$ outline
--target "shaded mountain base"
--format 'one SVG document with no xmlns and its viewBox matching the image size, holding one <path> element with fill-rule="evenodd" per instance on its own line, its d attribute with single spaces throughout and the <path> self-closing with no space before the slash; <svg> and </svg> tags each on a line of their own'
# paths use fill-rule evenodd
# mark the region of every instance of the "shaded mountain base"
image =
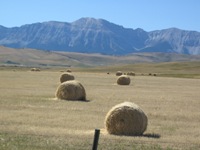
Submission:
<svg viewBox="0 0 200 150">
<path fill-rule="evenodd" d="M 106 66 L 117 65 L 126 64 L 145 63 L 164 62 L 187 61 L 199 61 L 200 59 L 200 55 L 187 55 L 171 53 L 136 53 L 126 56 L 112 56 L 97 54 L 76 53 L 72 52 L 49 51 L 38 50 L 30 49 L 16 49 L 4 47 L 0 46 L 0 65 L 12 65 L 31 66 L 35 66 L 46 67 L 50 66 L 59 67 L 83 67 Z"/>
</svg>

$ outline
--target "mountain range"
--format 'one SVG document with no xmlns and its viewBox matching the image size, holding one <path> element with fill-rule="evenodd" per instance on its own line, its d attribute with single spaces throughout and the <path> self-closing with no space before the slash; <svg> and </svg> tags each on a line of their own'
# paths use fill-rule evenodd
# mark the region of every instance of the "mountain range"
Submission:
<svg viewBox="0 0 200 150">
<path fill-rule="evenodd" d="M 43 50 L 56 51 L 74 52 L 83 53 L 98 53 L 108 55 L 128 55 L 133 53 L 144 52 L 154 52 L 175 53 L 179 54 L 200 55 L 200 32 L 194 31 L 189 31 L 183 30 L 176 28 L 172 28 L 147 32 L 142 29 L 138 28 L 137 29 L 125 28 L 124 27 L 110 22 L 102 19 L 86 18 L 82 18 L 78 20 L 71 23 L 63 22 L 59 22 L 53 21 L 23 25 L 19 27 L 14 27 L 8 28 L 0 25 L 0 45 L 13 48 L 30 48 Z"/>
</svg>

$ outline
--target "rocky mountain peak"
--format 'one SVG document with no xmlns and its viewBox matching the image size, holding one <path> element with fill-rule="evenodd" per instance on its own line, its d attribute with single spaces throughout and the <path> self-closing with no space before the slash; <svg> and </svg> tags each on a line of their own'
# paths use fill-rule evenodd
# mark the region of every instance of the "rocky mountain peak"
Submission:
<svg viewBox="0 0 200 150">
<path fill-rule="evenodd" d="M 140 52 L 169 52 L 185 54 L 190 54 L 195 55 L 200 54 L 200 33 L 195 31 L 187 31 L 176 28 L 172 28 L 147 32 L 140 28 L 134 29 L 124 27 L 110 22 L 102 19 L 88 18 L 82 18 L 78 20 L 71 23 L 63 22 L 51 21 L 40 23 L 36 23 L 24 25 L 20 27 L 7 28 L 0 25 L 0 45 L 16 48 L 34 48 L 43 50 L 66 51 L 88 53 L 98 53 L 110 55 L 126 55 L 131 53 Z"/>
</svg>

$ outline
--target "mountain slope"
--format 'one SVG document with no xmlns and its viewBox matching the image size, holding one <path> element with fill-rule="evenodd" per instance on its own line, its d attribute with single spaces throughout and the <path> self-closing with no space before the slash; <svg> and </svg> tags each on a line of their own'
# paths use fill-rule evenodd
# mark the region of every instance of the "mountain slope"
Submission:
<svg viewBox="0 0 200 150">
<path fill-rule="evenodd" d="M 126 56 L 113 56 L 97 54 L 76 53 L 72 52 L 50 51 L 39 50 L 31 49 L 16 49 L 0 46 L 0 66 L 25 66 L 50 67 L 54 66 L 63 67 L 82 67 L 105 66 L 113 66 L 123 64 L 146 63 L 159 62 L 163 62 L 186 61 L 198 61 L 200 60 L 200 56 L 185 55 L 181 54 L 167 53 L 138 53 Z"/>
<path fill-rule="evenodd" d="M 155 51 L 156 47 L 161 48 L 165 48 L 165 52 L 174 52 L 175 49 L 175 52 L 185 54 L 191 54 L 195 55 L 196 54 L 200 54 L 200 33 L 195 31 L 186 31 L 175 28 L 169 28 L 171 29 L 167 29 L 159 31 L 153 31 L 149 33 L 149 39 L 146 41 L 146 45 L 148 45 L 148 47 L 153 47 Z"/>
<path fill-rule="evenodd" d="M 16 48 L 30 48 L 46 50 L 63 51 L 73 52 L 90 53 L 99 53 L 109 55 L 125 55 L 130 54 L 136 52 L 170 52 L 184 54 L 189 54 L 196 55 L 200 54 L 200 33 L 193 31 L 186 31 L 174 28 L 162 30 L 157 31 L 147 32 L 141 29 L 129 29 L 115 24 L 102 19 L 86 18 L 82 18 L 78 20 L 71 23 L 59 22 L 54 21 L 24 25 L 20 27 L 7 28 L 0 25 L 0 45 Z"/>
</svg>

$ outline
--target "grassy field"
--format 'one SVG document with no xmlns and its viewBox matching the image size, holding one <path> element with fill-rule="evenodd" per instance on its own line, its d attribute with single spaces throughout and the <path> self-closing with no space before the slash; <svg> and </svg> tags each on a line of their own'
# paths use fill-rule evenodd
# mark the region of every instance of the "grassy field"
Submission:
<svg viewBox="0 0 200 150">
<path fill-rule="evenodd" d="M 135 76 L 131 77 L 131 84 L 128 86 L 120 86 L 116 84 L 116 77 L 114 73 L 115 69 L 111 70 L 111 74 L 105 74 L 109 68 L 83 71 L 85 70 L 78 71 L 76 68 L 73 73 L 76 79 L 82 83 L 86 90 L 87 98 L 88 102 L 78 102 L 58 100 L 55 99 L 55 91 L 59 84 L 59 79 L 61 72 L 58 70 L 46 70 L 39 72 L 32 72 L 27 69 L 5 69 L 0 71 L 0 149 L 3 150 L 40 150 L 50 149 L 54 150 L 65 149 L 80 149 L 87 150 L 92 149 L 93 137 L 95 128 L 101 129 L 98 150 L 111 150 L 115 149 L 128 150 L 150 150 L 173 149 L 196 150 L 200 149 L 200 116 L 200 98 L 200 80 L 194 77 L 190 78 L 177 78 L 157 76 Z M 105 114 L 115 105 L 125 101 L 129 101 L 138 104 L 148 116 L 148 127 L 143 136 L 136 137 L 132 136 L 116 136 L 107 134 L 104 125 Z M 159 68 L 158 70 L 153 70 L 153 72 L 159 72 Z M 179 74 L 185 74 L 181 70 Z M 190 74 L 198 74 L 198 71 Z M 149 72 L 149 69 L 144 72 Z"/>
<path fill-rule="evenodd" d="M 193 62 L 174 62 L 156 63 L 140 63 L 124 65 L 115 65 L 104 67 L 106 66 L 101 67 L 87 68 L 79 68 L 78 70 L 84 71 L 95 72 L 109 72 L 114 74 L 115 72 L 120 70 L 121 71 L 124 73 L 126 73 L 132 71 L 136 73 L 136 74 L 140 76 L 142 75 L 147 76 L 155 74 L 159 76 L 166 77 L 170 77 L 187 78 L 191 78 L 200 79 L 200 61 L 195 61 Z"/>
</svg>

